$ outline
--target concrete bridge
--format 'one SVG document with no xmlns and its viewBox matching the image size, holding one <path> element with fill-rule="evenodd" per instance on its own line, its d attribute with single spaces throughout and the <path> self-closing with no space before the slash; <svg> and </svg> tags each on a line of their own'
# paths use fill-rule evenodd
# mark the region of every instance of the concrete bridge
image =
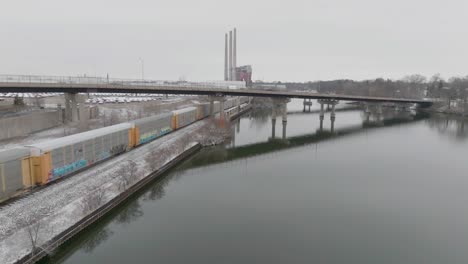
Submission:
<svg viewBox="0 0 468 264">
<path fill-rule="evenodd" d="M 428 107 L 432 105 L 431 101 L 415 99 L 376 97 L 333 94 L 325 94 L 294 91 L 278 91 L 243 89 L 229 89 L 224 86 L 208 85 L 193 83 L 170 82 L 143 80 L 133 80 L 85 77 L 34 76 L 16 75 L 0 75 L 0 93 L 45 93 L 49 92 L 56 93 L 68 93 L 72 94 L 81 93 L 134 93 L 157 94 L 176 94 L 199 95 L 224 96 L 244 96 L 255 97 L 288 98 L 315 99 L 330 100 L 385 103 L 417 104 L 422 107 Z"/>
</svg>

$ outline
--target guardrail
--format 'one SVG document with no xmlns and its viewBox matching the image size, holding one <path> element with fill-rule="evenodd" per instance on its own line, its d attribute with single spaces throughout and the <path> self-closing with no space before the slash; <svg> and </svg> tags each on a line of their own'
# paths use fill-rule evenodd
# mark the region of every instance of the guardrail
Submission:
<svg viewBox="0 0 468 264">
<path fill-rule="evenodd" d="M 29 75 L 0 75 L 0 83 L 17 83 L 40 84 L 64 84 L 77 85 L 81 84 L 92 85 L 110 85 L 114 86 L 137 87 L 145 86 L 152 87 L 183 87 L 185 86 L 195 88 L 214 88 L 225 89 L 234 86 L 237 88 L 246 88 L 244 87 L 238 87 L 235 85 L 231 84 L 225 85 L 217 85 L 206 83 L 178 81 L 156 80 L 134 79 L 124 79 L 101 77 L 95 77 L 79 76 L 75 77 L 67 76 L 51 76 Z"/>
</svg>

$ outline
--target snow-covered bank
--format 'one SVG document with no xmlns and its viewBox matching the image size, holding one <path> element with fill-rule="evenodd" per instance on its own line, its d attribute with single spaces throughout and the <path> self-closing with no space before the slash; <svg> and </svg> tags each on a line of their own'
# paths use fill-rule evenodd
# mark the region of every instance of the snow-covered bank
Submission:
<svg viewBox="0 0 468 264">
<path fill-rule="evenodd" d="M 85 197 L 98 193 L 103 193 L 101 204 L 105 204 L 136 183 L 151 173 L 153 169 L 147 162 L 158 153 L 158 162 L 162 165 L 166 164 L 196 143 L 194 137 L 186 136 L 195 133 L 205 125 L 208 120 L 203 120 L 135 149 L 73 176 L 42 190 L 32 194 L 5 207 L 0 208 L 0 257 L 1 263 L 14 263 L 31 252 L 34 244 L 47 251 L 47 243 L 94 211 L 92 210 L 84 210 Z M 132 172 L 134 179 L 122 188 L 123 181 L 121 176 L 129 161 L 134 163 L 138 169 Z M 31 227 L 38 231 L 36 243 L 32 243 L 31 234 Z M 182 146 L 177 142 L 185 142 Z"/>
</svg>

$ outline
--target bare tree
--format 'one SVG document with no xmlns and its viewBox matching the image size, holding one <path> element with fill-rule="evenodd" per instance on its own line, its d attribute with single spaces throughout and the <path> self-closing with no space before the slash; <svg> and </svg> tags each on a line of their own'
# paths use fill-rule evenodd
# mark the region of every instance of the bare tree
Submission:
<svg viewBox="0 0 468 264">
<path fill-rule="evenodd" d="M 168 149 L 166 148 L 162 148 L 157 151 L 153 150 L 145 157 L 145 161 L 148 168 L 151 172 L 154 172 L 158 170 L 164 163 L 167 160 L 168 156 Z"/>
<path fill-rule="evenodd" d="M 119 190 L 123 191 L 124 190 L 128 188 L 132 183 L 134 183 L 140 174 L 140 172 L 138 168 L 138 166 L 135 161 L 130 160 L 128 160 L 118 169 L 116 177 L 118 177 L 119 181 Z"/>
<path fill-rule="evenodd" d="M 40 248 L 38 244 L 40 240 L 40 231 L 46 226 L 43 222 L 43 218 L 51 215 L 54 209 L 50 206 L 43 207 L 33 208 L 24 214 L 18 214 L 14 220 L 18 229 L 23 228 L 27 234 L 28 239 L 31 245 L 31 258 L 33 258 Z M 45 250 L 44 248 L 41 249 Z"/>
<path fill-rule="evenodd" d="M 91 188 L 87 190 L 85 195 L 81 201 L 80 206 L 84 215 L 86 215 L 91 212 L 100 207 L 102 204 L 104 200 L 105 194 L 105 189 L 100 187 L 99 188 L 95 188 L 95 189 Z"/>
</svg>

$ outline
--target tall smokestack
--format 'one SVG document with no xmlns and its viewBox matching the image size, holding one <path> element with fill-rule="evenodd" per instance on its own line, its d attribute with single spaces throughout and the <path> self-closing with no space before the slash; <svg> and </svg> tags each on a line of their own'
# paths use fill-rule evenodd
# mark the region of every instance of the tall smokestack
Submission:
<svg viewBox="0 0 468 264">
<path fill-rule="evenodd" d="M 237 81 L 237 75 L 236 70 L 237 64 L 236 45 L 236 28 L 234 28 L 233 46 L 233 58 L 232 62 L 233 66 L 233 80 L 236 81 Z"/>
<path fill-rule="evenodd" d="M 228 35 L 226 32 L 225 37 L 225 56 L 224 61 L 225 59 L 224 72 L 224 80 L 227 81 L 229 80 L 229 75 L 228 52 Z"/>
<path fill-rule="evenodd" d="M 233 63 L 232 65 L 233 53 L 233 46 L 232 31 L 230 31 L 229 34 L 229 80 L 232 81 L 233 79 L 232 69 Z"/>
</svg>

